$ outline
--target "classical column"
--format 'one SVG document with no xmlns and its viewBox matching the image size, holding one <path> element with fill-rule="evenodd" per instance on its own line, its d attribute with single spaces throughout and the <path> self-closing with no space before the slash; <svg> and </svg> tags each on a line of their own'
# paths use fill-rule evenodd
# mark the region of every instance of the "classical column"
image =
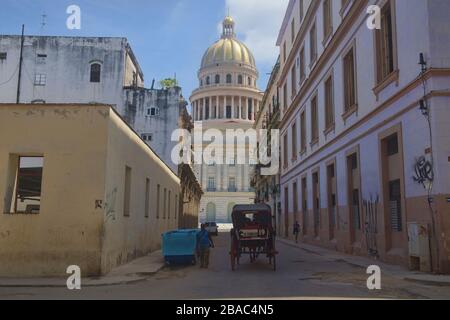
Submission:
<svg viewBox="0 0 450 320">
<path fill-rule="evenodd" d="M 231 98 L 231 103 L 232 115 L 232 119 L 235 119 L 236 115 L 235 114 L 234 97 L 232 95 Z"/>
</svg>

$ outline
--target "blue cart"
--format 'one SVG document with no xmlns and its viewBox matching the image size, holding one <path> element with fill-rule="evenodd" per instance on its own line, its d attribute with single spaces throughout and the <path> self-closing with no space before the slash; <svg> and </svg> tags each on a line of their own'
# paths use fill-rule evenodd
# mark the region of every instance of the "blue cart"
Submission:
<svg viewBox="0 0 450 320">
<path fill-rule="evenodd" d="M 164 257 L 166 264 L 171 265 L 181 265 L 196 264 L 196 255 L 197 239 L 198 229 L 187 229 L 185 230 L 179 230 L 167 232 L 162 235 L 162 253 Z"/>
</svg>

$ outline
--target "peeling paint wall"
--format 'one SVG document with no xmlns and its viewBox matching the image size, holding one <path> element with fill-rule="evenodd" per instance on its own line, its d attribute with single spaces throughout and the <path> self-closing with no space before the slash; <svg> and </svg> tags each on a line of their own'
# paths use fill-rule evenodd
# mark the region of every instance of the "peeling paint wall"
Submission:
<svg viewBox="0 0 450 320">
<path fill-rule="evenodd" d="M 161 233 L 177 226 L 179 218 L 175 214 L 175 194 L 179 194 L 180 180 L 109 106 L 75 105 L 10 105 L 0 104 L 0 211 L 0 276 L 64 276 L 68 265 L 80 265 L 83 276 L 98 275 L 107 272 L 114 267 L 160 247 Z M 5 200 L 8 195 L 6 183 L 12 155 L 44 155 L 41 208 L 39 214 L 5 214 Z M 156 184 L 171 191 L 171 214 L 163 220 L 163 193 L 160 198 L 160 219 L 156 218 Z M 131 168 L 130 216 L 124 217 L 125 165 Z M 150 179 L 149 218 L 145 217 L 146 178 Z M 167 197 L 167 211 L 170 202 Z"/>
<path fill-rule="evenodd" d="M 0 276 L 41 276 L 64 275 L 68 266 L 73 264 L 81 266 L 83 276 L 100 272 L 100 258 L 101 244 L 99 235 L 103 221 L 103 210 L 95 208 L 95 199 L 102 199 L 104 195 L 105 165 L 107 141 L 107 119 L 98 113 L 106 107 L 62 106 L 0 105 L 0 271 Z M 11 154 L 24 155 L 43 155 L 44 159 L 41 208 L 39 214 L 4 214 L 10 211 L 5 207 L 7 172 Z"/>
</svg>

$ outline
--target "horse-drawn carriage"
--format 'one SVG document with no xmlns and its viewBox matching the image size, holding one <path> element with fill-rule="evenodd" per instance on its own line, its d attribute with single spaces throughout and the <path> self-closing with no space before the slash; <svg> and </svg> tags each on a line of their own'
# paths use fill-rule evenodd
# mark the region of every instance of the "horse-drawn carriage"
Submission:
<svg viewBox="0 0 450 320">
<path fill-rule="evenodd" d="M 254 205 L 238 205 L 233 208 L 232 215 L 233 229 L 231 229 L 231 247 L 230 251 L 231 267 L 233 271 L 240 262 L 242 255 L 249 255 L 251 263 L 255 262 L 259 255 L 266 255 L 274 270 L 276 270 L 276 256 L 278 253 L 275 248 L 275 233 L 272 224 L 272 218 L 271 209 L 268 205 L 262 204 Z"/>
</svg>

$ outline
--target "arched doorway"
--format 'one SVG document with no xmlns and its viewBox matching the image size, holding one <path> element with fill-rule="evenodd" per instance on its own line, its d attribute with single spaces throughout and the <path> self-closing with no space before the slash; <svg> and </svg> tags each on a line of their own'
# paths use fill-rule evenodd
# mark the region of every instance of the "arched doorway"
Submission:
<svg viewBox="0 0 450 320">
<path fill-rule="evenodd" d="M 206 213 L 206 222 L 216 222 L 216 205 L 213 203 L 211 202 L 207 204 Z"/>
<path fill-rule="evenodd" d="M 228 223 L 232 223 L 232 219 L 231 216 L 233 208 L 236 204 L 233 202 L 232 202 L 228 204 L 227 211 L 227 221 Z"/>
</svg>

